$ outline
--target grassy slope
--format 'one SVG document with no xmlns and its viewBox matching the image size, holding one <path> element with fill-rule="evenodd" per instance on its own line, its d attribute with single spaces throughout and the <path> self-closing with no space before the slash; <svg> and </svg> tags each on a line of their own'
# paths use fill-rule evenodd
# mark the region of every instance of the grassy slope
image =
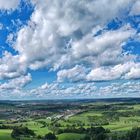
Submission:
<svg viewBox="0 0 140 140">
<path fill-rule="evenodd" d="M 0 130 L 0 140 L 15 140 L 11 138 L 11 131 L 13 130 L 1 129 Z"/>
<path fill-rule="evenodd" d="M 114 122 L 112 122 L 108 125 L 103 126 L 104 128 L 108 128 L 113 131 L 122 131 L 129 130 L 133 127 L 140 126 L 140 116 L 135 116 L 133 117 L 120 117 L 120 121 Z M 73 122 L 80 121 L 84 123 L 85 123 L 85 125 L 89 123 L 88 117 L 86 116 L 101 116 L 102 114 L 102 112 L 100 111 L 96 111 L 92 110 L 92 111 L 87 112 L 77 115 L 73 116 L 69 118 L 70 122 L 70 123 L 66 122 L 65 122 L 62 120 L 59 121 L 65 128 L 66 124 L 71 124 L 72 121 Z M 42 124 L 36 121 L 44 121 L 48 123 L 49 123 L 49 120 L 45 119 L 42 119 L 33 121 L 29 120 L 28 122 L 23 123 L 22 122 L 23 126 L 27 126 L 30 129 L 34 130 L 37 135 L 42 135 L 42 136 L 48 133 L 49 131 L 47 127 L 42 128 Z M 13 140 L 10 135 L 11 134 L 11 130 L 2 130 L 4 129 L 0 130 L 0 140 Z M 67 133 L 59 135 L 59 139 L 62 140 L 65 138 L 65 139 L 69 140 L 69 138 L 78 137 L 79 137 L 79 134 L 76 134 L 78 135 L 72 133 L 71 135 L 70 133 L 68 134 Z M 140 106 L 139 104 L 137 105 L 133 105 L 134 109 L 133 109 L 130 111 L 136 110 L 140 110 Z M 117 110 L 121 112 L 125 111 L 127 110 Z M 16 124 L 19 125 L 21 125 L 21 123 Z M 5 120 L 1 120 L 2 122 Z M 86 126 L 84 127 L 88 127 L 90 126 Z M 12 123 L 11 125 L 13 125 Z M 16 125 L 15 123 L 14 125 Z M 78 140 L 78 138 L 76 139 Z"/>
<path fill-rule="evenodd" d="M 79 140 L 85 136 L 84 134 L 68 133 L 64 133 L 62 134 L 61 134 L 58 136 L 58 140 Z"/>
<path fill-rule="evenodd" d="M 120 120 L 116 122 L 114 121 L 115 122 L 110 122 L 110 124 L 108 125 L 103 126 L 104 128 L 108 128 L 113 131 L 123 131 L 132 129 L 132 127 L 136 127 L 140 126 L 140 116 L 135 116 L 133 117 L 120 117 Z M 83 113 L 79 115 L 75 115 L 75 116 L 69 118 L 70 121 L 73 122 L 80 121 L 86 124 L 90 124 L 89 123 L 87 116 L 99 116 L 103 115 L 101 113 L 103 112 L 98 111 L 94 111 L 94 110 L 92 111 L 88 111 L 90 112 Z M 135 109 L 130 111 L 139 110 L 140 110 L 140 106 L 139 104 L 137 105 L 133 105 L 134 108 Z M 61 123 L 65 125 L 67 124 L 69 124 L 61 121 L 60 121 Z M 122 112 L 127 110 L 118 110 L 118 112 Z"/>
<path fill-rule="evenodd" d="M 42 135 L 43 136 L 49 132 L 50 132 L 47 127 L 43 127 L 42 129 L 42 124 L 38 123 L 34 121 L 29 121 L 31 122 L 27 122 L 25 126 L 26 126 L 30 129 L 34 130 L 34 132 L 38 135 Z"/>
</svg>

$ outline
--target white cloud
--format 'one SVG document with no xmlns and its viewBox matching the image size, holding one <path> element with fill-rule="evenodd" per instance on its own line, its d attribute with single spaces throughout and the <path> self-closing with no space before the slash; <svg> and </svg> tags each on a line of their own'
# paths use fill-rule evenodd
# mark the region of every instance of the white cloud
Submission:
<svg viewBox="0 0 140 140">
<path fill-rule="evenodd" d="M 17 55 L 13 56 L 12 54 L 8 52 L 4 52 L 3 56 L 4 57 L 0 58 L 0 79 L 14 78 L 26 73 L 26 68 L 25 64 L 21 63 L 19 59 L 19 55 Z"/>
<path fill-rule="evenodd" d="M 125 81 L 121 82 L 115 82 L 102 85 L 98 85 L 94 83 L 82 83 L 68 84 L 64 85 L 59 83 L 52 83 L 50 84 L 46 83 L 42 85 L 37 88 L 29 90 L 24 91 L 22 88 L 15 88 L 15 86 L 11 87 L 8 86 L 10 85 L 6 85 L 4 89 L 0 88 L 0 95 L 1 99 L 7 99 L 7 97 L 12 97 L 9 99 L 37 99 L 35 98 L 42 99 L 53 99 L 60 98 L 58 99 L 69 98 L 75 98 L 73 99 L 80 98 L 95 98 L 114 97 L 140 97 L 140 81 L 132 81 L 126 82 L 128 81 Z M 8 88 L 10 88 L 10 93 L 12 94 L 9 94 Z"/>
<path fill-rule="evenodd" d="M 103 97 L 140 97 L 140 81 L 128 81 L 130 82 L 125 82 L 121 83 L 123 82 L 111 83 L 110 85 L 99 88 L 98 92 L 100 97 L 102 96 Z"/>
<path fill-rule="evenodd" d="M 32 15 L 31 19 L 28 25 L 23 28 L 19 31 L 16 43 L 14 47 L 19 53 L 20 58 L 23 62 L 28 64 L 31 69 L 38 69 L 42 67 L 48 67 L 52 68 L 57 69 L 64 66 L 73 64 L 74 65 L 78 63 L 78 65 L 80 60 L 77 60 L 76 56 L 77 57 L 84 55 L 95 55 L 99 53 L 105 53 L 105 49 L 110 49 L 107 51 L 111 51 L 115 49 L 114 53 L 118 53 L 116 49 L 119 45 L 130 37 L 134 31 L 134 30 L 126 28 L 126 26 L 116 31 L 107 31 L 98 37 L 92 38 L 92 33 L 99 30 L 99 29 L 107 24 L 108 22 L 116 17 L 120 17 L 125 10 L 130 6 L 132 0 L 126 0 L 128 1 L 121 0 L 113 2 L 110 0 L 96 0 L 94 1 L 90 0 L 87 2 L 83 0 L 82 1 L 76 0 L 70 0 L 72 1 L 67 0 L 63 2 L 56 0 L 44 0 L 40 1 L 32 0 L 35 5 L 35 10 Z M 90 61 L 91 56 L 87 57 L 82 61 Z M 68 41 L 72 40 L 70 44 L 68 46 Z M 94 42 L 97 46 L 93 46 Z M 104 8 L 98 8 L 102 6 Z M 97 25 L 101 27 L 97 28 Z M 81 46 L 80 42 L 83 43 Z M 120 46 L 118 49 L 121 50 Z M 103 13 L 108 13 L 106 15 Z M 72 44 L 72 49 L 70 48 Z M 95 62 L 95 58 L 91 58 L 94 59 Z M 113 58 L 116 59 L 116 57 Z"/>
<path fill-rule="evenodd" d="M 129 63 L 115 65 L 114 67 L 100 67 L 92 70 L 87 76 L 87 80 L 90 81 L 105 81 L 118 79 L 122 78 L 120 79 L 134 79 L 139 78 L 139 70 L 136 69 L 136 66 L 140 64 L 136 64 L 133 62 L 127 62 Z"/>
<path fill-rule="evenodd" d="M 30 95 L 37 96 L 39 98 L 47 98 L 49 99 L 53 97 L 54 98 L 66 98 L 78 96 L 84 97 L 88 96 L 89 97 L 93 95 L 94 96 L 96 89 L 97 89 L 95 85 L 93 84 L 95 83 L 91 83 L 75 84 L 69 85 L 65 86 L 61 84 L 55 83 L 50 83 L 52 84 L 45 83 L 45 84 L 41 86 L 36 89 L 30 90 L 29 93 Z M 46 86 L 47 84 L 47 88 L 41 88 L 45 86 Z"/>
<path fill-rule="evenodd" d="M 132 7 L 131 12 L 130 10 L 130 15 L 140 15 L 140 1 L 138 0 L 137 0 Z"/>
<path fill-rule="evenodd" d="M 68 84 L 64 86 L 64 85 L 56 83 L 52 83 L 50 84 L 46 83 L 36 89 L 31 90 L 27 93 L 28 95 L 33 97 L 36 96 L 39 98 L 53 99 L 58 98 L 62 99 L 63 98 L 92 98 L 117 97 L 140 97 L 140 81 L 128 81 L 130 82 L 125 81 L 123 82 L 117 82 L 109 83 L 105 85 L 101 86 L 98 85 L 98 86 L 93 83 L 82 83 Z M 42 87 L 46 86 L 47 84 L 47 88 L 43 88 L 42 90 Z"/>
<path fill-rule="evenodd" d="M 30 74 L 26 74 L 28 75 L 18 77 L 18 78 L 13 79 L 8 81 L 8 82 L 1 84 L 0 85 L 0 91 L 3 90 L 10 90 L 19 89 L 23 87 L 27 84 L 32 81 L 31 75 Z"/>
<path fill-rule="evenodd" d="M 85 80 L 86 73 L 84 72 L 86 71 L 84 67 L 77 65 L 73 68 L 71 69 L 66 69 L 62 70 L 57 73 L 57 79 L 59 82 L 63 82 L 66 81 L 64 82 L 68 81 L 75 82 L 83 80 Z"/>
<path fill-rule="evenodd" d="M 126 79 L 140 79 L 140 64 L 136 65 L 136 66 L 131 68 L 130 70 L 125 76 Z"/>
<path fill-rule="evenodd" d="M 16 9 L 20 2 L 20 0 L 9 0 L 11 1 L 7 0 L 0 0 L 0 9 L 3 10 L 12 10 Z"/>
<path fill-rule="evenodd" d="M 131 13 L 135 14 L 139 12 L 137 6 L 140 3 L 135 3 L 136 0 L 87 0 L 89 1 L 81 0 L 67 0 L 63 1 L 59 0 L 31 0 L 35 6 L 34 11 L 28 24 L 22 27 L 17 34 L 17 38 L 16 42 L 12 42 L 14 36 L 12 34 L 8 36 L 7 41 L 14 45 L 13 49 L 18 52 L 15 56 L 7 52 L 0 58 L 0 79 L 17 78 L 0 85 L 1 93 L 11 88 L 13 94 L 18 94 L 29 97 L 34 97 L 34 95 L 45 97 L 53 96 L 55 97 L 74 96 L 85 96 L 89 97 L 105 93 L 116 93 L 123 90 L 124 84 L 119 90 L 119 84 L 115 89 L 114 85 L 104 87 L 99 89 L 92 83 L 87 83 L 87 81 L 104 81 L 118 79 L 135 79 L 140 78 L 139 62 L 134 61 L 137 56 L 126 53 L 123 52 L 123 45 L 127 43 L 128 40 L 136 35 L 136 29 L 133 29 L 129 24 L 123 25 L 120 28 L 112 30 L 106 29 L 106 25 L 112 20 L 117 18 L 123 19 L 126 14 L 126 13 L 134 3 Z M 24 92 L 22 88 L 27 83 L 31 81 L 31 75 L 29 74 L 25 76 L 28 68 L 32 70 L 37 70 L 44 67 L 51 70 L 59 70 L 57 74 L 57 82 L 74 82 L 82 81 L 86 83 L 68 86 L 62 85 L 59 83 L 45 84 L 35 89 Z M 15 9 L 18 5 L 19 0 L 12 0 L 9 2 L 0 0 L 0 9 Z M 129 84 L 129 88 L 124 93 L 134 91 L 134 89 Z M 135 87 L 138 93 L 138 83 Z M 98 31 L 101 31 L 101 34 L 97 35 Z M 90 69 L 90 72 L 86 71 Z M 19 86 L 19 89 L 15 88 Z"/>
<path fill-rule="evenodd" d="M 108 81 L 118 79 L 139 79 L 140 77 L 140 64 L 138 63 L 131 62 L 127 62 L 127 63 L 115 65 L 116 66 L 111 66 L 101 67 L 95 68 L 88 73 L 89 70 L 81 66 L 76 65 L 74 68 L 70 69 L 66 69 L 59 71 L 58 70 L 57 76 L 57 80 L 60 82 L 68 82 L 85 81 Z"/>
<path fill-rule="evenodd" d="M 135 34 L 135 30 L 133 29 L 128 25 L 125 26 L 117 30 L 113 31 L 105 31 L 100 35 L 95 37 L 94 38 L 92 34 L 88 34 L 82 38 L 82 39 L 72 43 L 72 52 L 74 56 L 75 57 L 81 59 L 84 57 L 89 57 L 89 56 L 93 57 L 94 61 L 91 61 L 95 63 L 105 64 L 110 63 L 106 61 L 108 61 L 108 57 L 110 60 L 110 56 L 112 58 L 110 61 L 112 60 L 114 63 L 115 65 L 116 61 L 120 61 L 119 62 L 122 60 L 118 58 L 120 57 L 124 58 L 125 56 L 123 57 L 121 56 L 122 52 L 122 45 L 124 42 Z"/>
</svg>

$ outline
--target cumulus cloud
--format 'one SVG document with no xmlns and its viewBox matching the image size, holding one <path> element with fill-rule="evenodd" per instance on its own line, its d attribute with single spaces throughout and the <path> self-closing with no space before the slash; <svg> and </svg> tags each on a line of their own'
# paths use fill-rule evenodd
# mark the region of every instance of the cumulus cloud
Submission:
<svg viewBox="0 0 140 140">
<path fill-rule="evenodd" d="M 115 97 L 140 97 L 140 81 L 131 81 L 127 82 L 127 81 L 122 82 L 120 81 L 121 82 L 116 82 L 100 85 L 100 86 L 94 83 L 79 83 L 63 85 L 64 84 L 52 83 L 50 84 L 46 83 L 42 85 L 37 88 L 24 91 L 22 88 L 16 88 L 10 87 L 10 93 L 12 94 L 6 94 L 8 93 L 6 89 L 8 85 L 6 85 L 4 89 L 0 88 L 0 95 L 1 99 L 5 99 L 10 96 L 12 100 L 13 99 L 27 99 L 32 98 L 32 99 L 36 98 L 41 99 L 54 99 L 73 98 L 96 98 Z"/>
<path fill-rule="evenodd" d="M 90 81 L 105 81 L 119 79 L 134 79 L 139 78 L 139 69 L 135 69 L 139 66 L 140 66 L 139 64 L 135 64 L 134 62 L 129 62 L 127 63 L 115 65 L 114 67 L 100 67 L 92 70 L 87 76 L 87 80 Z"/>
<path fill-rule="evenodd" d="M 16 90 L 14 89 L 19 89 L 23 87 L 27 84 L 32 81 L 31 75 L 30 74 L 26 74 L 28 75 L 18 77 L 18 78 L 13 79 L 8 81 L 8 82 L 1 84 L 0 85 L 0 91 L 3 90 L 14 90 L 12 89 Z"/>
<path fill-rule="evenodd" d="M 32 97 L 37 96 L 37 97 L 42 99 L 47 98 L 47 99 L 62 98 L 96 98 L 115 97 L 140 97 L 140 82 L 138 81 L 127 81 L 121 82 L 121 81 L 119 82 L 112 82 L 102 86 L 100 86 L 94 83 L 81 83 L 69 84 L 64 86 L 63 84 L 53 83 L 50 84 L 46 83 L 35 89 L 30 90 L 27 94 Z M 46 88 L 41 88 L 44 87 Z M 47 84 L 47 88 L 46 86 Z"/>
<path fill-rule="evenodd" d="M 46 97 L 50 95 L 53 96 L 81 96 L 97 96 L 104 93 L 116 93 L 116 91 L 122 91 L 123 85 L 120 90 L 118 85 L 116 90 L 114 85 L 98 88 L 92 83 L 87 82 L 100 81 L 109 81 L 117 79 L 139 79 L 140 71 L 139 62 L 135 61 L 137 56 L 135 54 L 131 54 L 123 49 L 124 45 L 130 40 L 135 37 L 137 33 L 137 29 L 134 29 L 129 23 L 120 25 L 120 27 L 116 29 L 111 29 L 107 28 L 108 23 L 117 18 L 118 19 L 122 20 L 126 18 L 128 12 L 131 15 L 138 15 L 139 11 L 139 0 L 118 0 L 114 1 L 110 0 L 67 0 L 63 1 L 59 0 L 30 0 L 34 5 L 34 11 L 27 25 L 21 27 L 15 36 L 17 37 L 14 43 L 13 40 L 14 36 L 12 34 L 8 36 L 7 41 L 14 46 L 12 46 L 16 53 L 16 55 L 6 52 L 3 55 L 0 59 L 0 79 L 12 79 L 7 82 L 0 85 L 0 89 L 12 89 L 14 94 L 19 94 L 23 93 L 22 95 L 34 97 L 35 94 L 39 97 Z M 48 84 L 47 83 L 35 89 L 30 90 L 25 93 L 21 88 L 27 83 L 31 81 L 31 74 L 26 75 L 28 69 L 33 70 L 37 70 L 41 68 L 46 68 L 57 72 L 57 83 Z M 20 1 L 16 0 L 12 0 L 9 2 L 0 1 L 0 9 L 12 10 L 16 8 Z M 69 81 L 71 85 L 74 82 L 80 82 L 82 81 L 85 83 L 68 86 L 61 84 Z M 131 86 L 125 93 L 134 90 Z M 20 88 L 17 89 L 18 84 Z"/>
<path fill-rule="evenodd" d="M 86 75 L 85 71 L 86 71 L 84 67 L 77 65 L 73 68 L 71 69 L 66 69 L 62 70 L 57 73 L 57 80 L 60 82 L 68 81 L 75 82 L 83 80 L 85 80 L 85 75 Z"/>
<path fill-rule="evenodd" d="M 9 0 L 11 1 L 7 0 L 0 0 L 0 9 L 3 10 L 12 10 L 16 9 L 20 2 L 20 0 Z"/>
<path fill-rule="evenodd" d="M 26 73 L 26 68 L 25 64 L 21 63 L 19 59 L 19 55 L 16 55 L 14 56 L 10 53 L 6 51 L 3 53 L 3 57 L 1 58 L 0 59 L 0 79 L 14 78 L 17 77 Z"/>
<path fill-rule="evenodd" d="M 140 77 L 140 64 L 138 63 L 131 62 L 127 62 L 127 63 L 120 64 L 113 66 L 105 66 L 95 68 L 89 72 L 89 70 L 81 66 L 77 66 L 77 64 L 74 68 L 70 69 L 66 69 L 62 70 L 57 73 L 57 80 L 60 82 L 71 82 L 82 81 L 82 80 L 86 82 L 87 81 L 108 81 L 118 79 L 139 79 Z"/>
<path fill-rule="evenodd" d="M 135 67 L 132 67 L 130 70 L 125 76 L 126 79 L 140 79 L 140 65 L 139 65 Z"/>
<path fill-rule="evenodd" d="M 52 84 L 45 83 L 45 84 L 41 86 L 36 89 L 33 89 L 29 91 L 29 94 L 32 95 L 36 96 L 40 98 L 48 98 L 48 99 L 53 97 L 54 98 L 63 98 L 76 97 L 74 96 L 78 97 L 79 96 L 84 97 L 89 96 L 93 94 L 94 97 L 94 94 L 97 88 L 94 84 L 95 83 L 90 83 L 84 84 L 86 83 L 80 84 L 74 84 L 65 86 L 62 84 L 54 83 L 50 83 Z M 47 84 L 47 88 L 43 88 L 41 88 L 45 86 L 46 87 Z"/>
<path fill-rule="evenodd" d="M 97 25 L 102 27 L 106 25 L 108 21 L 120 16 L 131 4 L 132 0 L 124 1 L 122 0 L 113 2 L 110 0 L 98 0 L 92 1 L 90 0 L 87 2 L 83 0 L 79 1 L 72 0 L 72 1 L 67 0 L 63 2 L 55 0 L 51 1 L 50 0 L 46 1 L 45 0 L 39 1 L 34 0 L 33 2 L 35 5 L 35 10 L 28 25 L 23 28 L 18 32 L 17 39 L 16 43 L 14 47 L 20 54 L 20 58 L 24 63 L 28 63 L 31 69 L 38 69 L 42 67 L 51 67 L 55 69 L 69 65 L 73 63 L 79 63 L 78 57 L 85 55 L 95 55 L 99 53 L 103 53 L 106 49 L 113 48 L 117 48 L 122 42 L 131 37 L 133 30 L 125 27 L 117 31 L 107 31 L 100 36 L 93 38 L 92 35 L 92 31 L 97 30 Z M 90 61 L 95 58 L 88 57 L 83 61 Z M 109 13 L 107 14 L 104 17 L 104 13 Z M 98 8 L 103 7 L 105 8 Z"/>
<path fill-rule="evenodd" d="M 132 7 L 131 12 L 130 10 L 130 15 L 140 15 L 140 1 L 138 0 L 137 0 Z"/>
<path fill-rule="evenodd" d="M 123 82 L 111 83 L 110 85 L 102 87 L 100 87 L 98 92 L 99 92 L 100 95 L 98 96 L 109 97 L 140 97 L 140 83 L 139 81 L 135 82 L 137 81 L 128 81 L 130 82 L 125 82 L 121 83 Z"/>
<path fill-rule="evenodd" d="M 129 25 L 126 25 L 121 28 L 117 30 L 113 31 L 104 31 L 102 34 L 95 37 L 94 38 L 92 34 L 88 34 L 85 36 L 80 40 L 73 42 L 72 46 L 72 50 L 73 56 L 82 60 L 85 56 L 86 58 L 90 56 L 92 59 L 92 63 L 94 63 L 94 65 L 106 65 L 119 63 L 126 59 L 126 55 L 122 56 L 121 57 L 122 51 L 122 46 L 124 42 L 135 34 L 135 30 L 130 27 Z M 127 58 L 129 57 L 128 55 Z M 89 61 L 91 61 L 90 59 Z M 113 59 L 110 59 L 111 58 Z"/>
</svg>

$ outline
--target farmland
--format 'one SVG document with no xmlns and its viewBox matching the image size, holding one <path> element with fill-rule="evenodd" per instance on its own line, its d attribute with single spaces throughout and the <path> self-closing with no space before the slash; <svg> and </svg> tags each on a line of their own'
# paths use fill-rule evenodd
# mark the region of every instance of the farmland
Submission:
<svg viewBox="0 0 140 140">
<path fill-rule="evenodd" d="M 107 100 L 72 100 L 44 101 L 2 101 L 0 104 L 0 140 L 15 140 L 20 138 L 22 140 L 43 140 L 49 134 L 53 135 L 59 140 L 83 140 L 88 139 L 92 134 L 93 140 L 95 136 L 96 138 L 95 132 L 98 132 L 98 129 L 104 133 L 100 134 L 103 140 L 107 140 L 112 138 L 114 140 L 113 136 L 114 137 L 118 137 L 126 135 L 129 131 L 129 134 L 134 129 L 139 129 L 140 125 L 140 99 L 129 99 L 125 100 L 119 99 L 116 100 L 112 99 Z M 91 133 L 92 130 L 95 133 Z M 115 139 L 118 140 L 119 138 Z"/>
</svg>

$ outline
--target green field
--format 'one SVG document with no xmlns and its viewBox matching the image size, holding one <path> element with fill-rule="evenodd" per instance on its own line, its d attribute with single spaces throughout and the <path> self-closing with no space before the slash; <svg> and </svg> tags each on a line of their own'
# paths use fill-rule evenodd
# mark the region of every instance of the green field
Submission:
<svg viewBox="0 0 140 140">
<path fill-rule="evenodd" d="M 58 140 L 78 140 L 82 139 L 85 135 L 83 134 L 69 133 L 62 133 L 64 134 L 60 134 L 58 137 Z"/>
<path fill-rule="evenodd" d="M 33 116 L 32 117 L 33 113 L 30 114 L 30 116 L 24 118 L 21 114 L 22 121 L 14 119 L 4 119 L 3 114 L 0 115 L 0 140 L 14 140 L 11 136 L 11 131 L 12 133 L 14 127 L 26 127 L 34 132 L 35 134 L 34 138 L 29 137 L 25 135 L 20 137 L 21 140 L 39 140 L 43 138 L 44 136 L 50 132 L 55 134 L 58 138 L 58 140 L 79 140 L 83 138 L 87 134 L 84 130 L 84 133 L 80 134 L 79 134 L 78 130 L 76 133 L 75 130 L 81 128 L 88 129 L 92 127 L 98 127 L 102 126 L 105 130 L 109 130 L 109 134 L 107 135 L 111 135 L 115 133 L 119 133 L 124 134 L 131 130 L 132 130 L 132 128 L 140 127 L 140 103 L 128 103 L 118 102 L 108 103 L 100 102 L 102 103 L 96 102 L 98 103 L 82 103 L 74 105 L 66 105 L 70 108 L 68 110 L 67 107 L 63 103 L 59 106 L 54 103 L 54 105 L 50 105 L 50 108 L 49 111 L 53 111 L 48 113 L 48 115 L 37 116 Z M 38 105 L 34 107 L 28 107 L 30 106 L 20 108 L 21 112 L 19 113 L 24 113 L 25 108 L 28 112 L 28 109 L 40 112 L 42 110 L 47 110 L 49 107 L 48 106 L 43 104 L 44 105 Z M 20 115 L 16 112 L 12 115 L 15 115 L 17 118 Z M 13 112 L 13 108 L 16 110 L 16 106 L 15 109 L 11 104 Z M 10 109 L 9 104 L 8 105 L 8 109 Z M 64 130 L 71 130 L 69 131 L 62 131 Z M 7 128 L 3 128 L 4 125 Z M 75 131 L 71 131 L 72 128 Z M 59 116 L 63 116 L 61 117 L 59 119 Z M 9 115 L 9 117 L 13 117 Z M 44 108 L 47 107 L 47 109 Z M 5 106 L 4 109 L 6 108 Z M 19 107 L 18 110 L 19 112 Z M 72 115 L 69 114 L 71 113 Z M 23 108 L 23 112 L 22 111 Z"/>
<path fill-rule="evenodd" d="M 0 140 L 15 140 L 11 138 L 11 131 L 13 130 L 9 130 L 5 129 L 7 130 L 3 129 L 5 130 L 1 129 L 0 132 Z"/>
</svg>

